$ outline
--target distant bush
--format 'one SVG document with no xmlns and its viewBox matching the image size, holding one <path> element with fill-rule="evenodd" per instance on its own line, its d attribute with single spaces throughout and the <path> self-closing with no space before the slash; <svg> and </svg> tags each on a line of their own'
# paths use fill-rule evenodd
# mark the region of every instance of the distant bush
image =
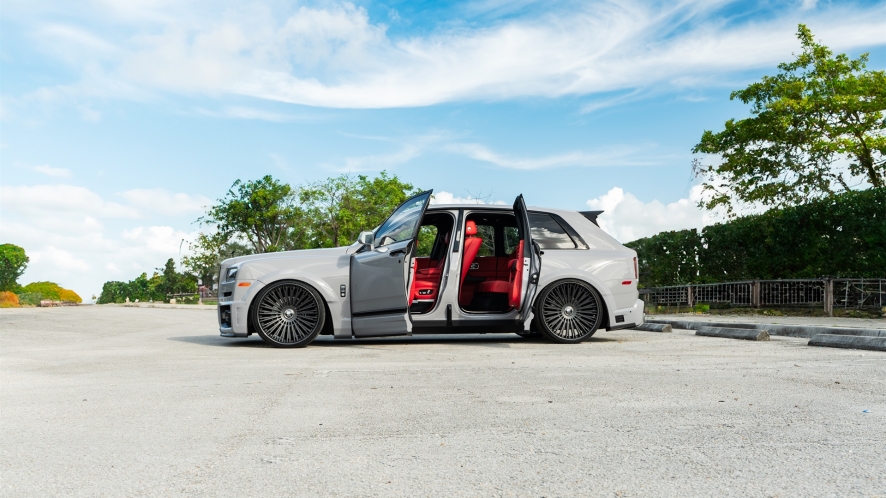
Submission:
<svg viewBox="0 0 886 498">
<path fill-rule="evenodd" d="M 9 291 L 0 291 L 0 308 L 11 308 L 20 307 L 20 303 L 17 295 Z"/>
<path fill-rule="evenodd" d="M 63 288 L 57 284 L 52 282 L 45 281 L 43 282 L 34 282 L 22 287 L 19 298 L 23 304 L 38 305 L 41 300 L 48 300 L 75 303 L 82 303 L 81 297 L 71 290 Z"/>
<path fill-rule="evenodd" d="M 729 222 L 706 227 L 700 232 L 694 229 L 662 233 L 625 244 L 638 252 L 641 282 L 645 287 L 744 280 L 837 277 L 864 277 L 883 278 L 886 273 L 886 188 L 844 193 L 832 198 L 786 209 L 774 209 L 762 214 L 742 217 Z"/>
<path fill-rule="evenodd" d="M 168 294 L 197 292 L 196 276 L 175 272 L 174 260 L 170 258 L 161 269 L 162 273 L 154 273 L 149 279 L 145 272 L 135 279 L 128 282 L 116 281 L 109 281 L 105 283 L 96 304 L 123 303 L 127 298 L 132 302 L 138 300 L 143 302 L 150 301 L 165 301 Z"/>
</svg>

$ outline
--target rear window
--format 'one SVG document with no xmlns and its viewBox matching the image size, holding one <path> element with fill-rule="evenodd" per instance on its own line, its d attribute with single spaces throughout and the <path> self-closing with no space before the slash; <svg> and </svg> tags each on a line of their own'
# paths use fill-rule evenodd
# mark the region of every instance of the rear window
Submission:
<svg viewBox="0 0 886 498">
<path fill-rule="evenodd" d="M 541 213 L 529 213 L 529 219 L 532 239 L 538 244 L 541 249 L 576 249 L 576 244 L 563 228 L 549 214 Z"/>
</svg>

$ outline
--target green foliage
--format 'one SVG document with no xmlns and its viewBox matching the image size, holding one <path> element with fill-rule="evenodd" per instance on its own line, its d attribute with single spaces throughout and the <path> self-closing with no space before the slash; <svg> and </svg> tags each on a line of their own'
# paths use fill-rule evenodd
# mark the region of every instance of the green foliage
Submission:
<svg viewBox="0 0 886 498">
<path fill-rule="evenodd" d="M 200 233 L 195 241 L 189 245 L 192 254 L 182 257 L 183 266 L 194 275 L 205 285 L 210 287 L 217 278 L 221 262 L 229 258 L 252 254 L 253 252 L 251 248 L 235 240 L 229 240 L 225 234 L 218 233 L 212 234 Z"/>
<path fill-rule="evenodd" d="M 433 249 L 433 244 L 438 234 L 438 230 L 436 226 L 431 225 L 420 227 L 417 243 L 416 254 L 417 257 L 429 257 Z"/>
<path fill-rule="evenodd" d="M 697 158 L 694 162 L 695 174 L 703 178 L 707 197 L 699 204 L 709 209 L 723 205 L 731 215 L 734 202 L 759 203 L 769 206 L 785 207 L 868 186 L 878 188 L 886 186 L 886 122 L 886 72 L 866 70 L 867 53 L 852 61 L 844 54 L 834 56 L 830 49 L 816 42 L 810 30 L 801 23 L 797 34 L 803 49 L 794 62 L 779 64 L 780 73 L 732 93 L 730 97 L 751 105 L 751 118 L 726 121 L 724 130 L 717 133 L 706 131 L 692 152 L 720 156 L 722 163 L 715 166 L 702 164 Z"/>
<path fill-rule="evenodd" d="M 248 241 L 256 253 L 273 252 L 292 248 L 292 243 L 297 241 L 297 237 L 293 237 L 293 228 L 303 220 L 303 211 L 297 204 L 296 192 L 289 186 L 268 175 L 258 180 L 245 182 L 236 180 L 225 197 L 218 200 L 217 204 L 211 207 L 205 216 L 200 218 L 199 222 L 216 226 L 219 233 L 228 238 L 239 236 Z"/>
<path fill-rule="evenodd" d="M 687 230 L 663 232 L 652 237 L 640 239 L 624 245 L 637 251 L 639 259 L 640 282 L 645 286 L 655 286 L 668 285 L 672 282 L 677 283 L 684 283 L 695 282 L 699 273 L 698 254 L 702 246 L 702 240 L 700 235 L 695 229 Z"/>
<path fill-rule="evenodd" d="M 763 214 L 738 218 L 727 223 L 708 226 L 699 234 L 695 229 L 664 233 L 625 244 L 639 252 L 641 283 L 647 287 L 693 283 L 704 283 L 760 279 L 840 277 L 868 277 L 883 278 L 886 270 L 886 188 L 849 192 L 796 207 L 771 210 Z"/>
<path fill-rule="evenodd" d="M 299 200 L 306 216 L 303 232 L 308 237 L 298 240 L 306 247 L 335 247 L 352 243 L 362 230 L 369 230 L 381 224 L 393 211 L 399 205 L 412 195 L 419 191 L 411 185 L 400 181 L 396 175 L 390 178 L 384 170 L 378 177 L 371 179 L 364 175 L 354 177 L 349 174 L 343 175 L 305 186 L 299 190 Z"/>
<path fill-rule="evenodd" d="M 128 297 L 131 302 L 137 301 L 164 301 L 168 299 L 167 294 L 196 292 L 196 279 L 193 275 L 175 272 L 174 261 L 170 258 L 162 269 L 157 269 L 163 273 L 155 272 L 149 279 L 145 272 L 135 279 L 128 282 L 112 281 L 106 282 L 96 304 L 123 303 Z"/>
<path fill-rule="evenodd" d="M 230 257 L 228 248 L 240 255 L 246 253 L 237 240 L 247 240 L 255 253 L 325 247 L 335 247 L 352 243 L 361 231 L 374 228 L 384 221 L 399 204 L 419 191 L 410 184 L 400 181 L 396 175 L 389 176 L 383 170 L 378 177 L 343 175 L 293 189 L 268 175 L 257 181 L 243 182 L 237 179 L 225 198 L 219 200 L 198 222 L 215 226 L 218 230 L 212 235 L 202 235 L 192 246 L 196 254 L 188 258 L 186 264 L 190 270 L 199 275 L 208 275 L 210 266 L 217 270 L 218 256 Z"/>
<path fill-rule="evenodd" d="M 19 290 L 18 278 L 23 274 L 27 266 L 29 260 L 23 248 L 12 244 L 2 244 L 0 247 L 0 291 L 15 291 Z"/>
<path fill-rule="evenodd" d="M 19 295 L 20 303 L 30 305 L 38 305 L 40 301 L 47 300 L 77 303 L 81 303 L 82 299 L 73 290 L 65 289 L 53 282 L 44 281 L 42 282 L 33 282 L 21 288 Z"/>
</svg>

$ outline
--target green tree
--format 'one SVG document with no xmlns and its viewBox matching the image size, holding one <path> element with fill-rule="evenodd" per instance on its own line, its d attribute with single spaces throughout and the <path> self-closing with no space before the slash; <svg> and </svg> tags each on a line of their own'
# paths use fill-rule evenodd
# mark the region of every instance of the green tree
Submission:
<svg viewBox="0 0 886 498">
<path fill-rule="evenodd" d="M 169 257 L 163 268 L 158 268 L 159 276 L 159 281 L 153 286 L 155 290 L 164 296 L 180 293 L 196 292 L 196 277 L 192 275 L 177 272 L 175 268 L 175 263 L 173 259 Z"/>
<path fill-rule="evenodd" d="M 199 278 L 203 285 L 211 286 L 213 282 L 218 276 L 220 265 L 223 260 L 234 257 L 250 254 L 254 253 L 249 247 L 220 233 L 210 234 L 200 233 L 194 242 L 189 243 L 191 254 L 183 257 L 182 262 L 185 269 Z"/>
<path fill-rule="evenodd" d="M 698 159 L 693 161 L 694 174 L 703 179 L 707 195 L 700 205 L 709 209 L 722 205 L 732 215 L 734 201 L 780 207 L 794 205 L 852 190 L 886 186 L 886 119 L 886 72 L 866 70 L 867 53 L 853 60 L 843 54 L 835 56 L 829 48 L 816 42 L 810 30 L 800 23 L 797 34 L 803 49 L 793 62 L 780 64 L 777 76 L 768 76 L 742 90 L 732 92 L 731 97 L 751 106 L 751 117 L 740 120 L 729 119 L 721 132 L 705 131 L 692 152 L 715 155 L 723 160 L 717 165 L 705 165 Z"/>
<path fill-rule="evenodd" d="M 293 236 L 293 228 L 303 220 L 302 211 L 297 204 L 296 194 L 290 185 L 280 182 L 269 175 L 255 181 L 235 181 L 225 197 L 219 200 L 198 222 L 206 224 L 215 225 L 226 241 L 235 236 L 244 237 L 256 253 L 272 252 L 290 249 L 293 242 L 297 243 L 298 238 Z"/>
<path fill-rule="evenodd" d="M 308 185 L 299 190 L 299 198 L 308 221 L 305 226 L 313 247 L 336 247 L 354 242 L 361 231 L 372 229 L 384 221 L 396 207 L 418 191 L 413 185 L 403 182 L 395 175 L 389 177 L 383 170 L 377 177 L 373 178 L 363 175 L 354 176 L 346 174 Z"/>
<path fill-rule="evenodd" d="M 16 280 L 23 274 L 27 266 L 29 260 L 23 248 L 12 244 L 2 244 L 0 247 L 0 291 L 17 291 L 20 287 Z"/>
</svg>

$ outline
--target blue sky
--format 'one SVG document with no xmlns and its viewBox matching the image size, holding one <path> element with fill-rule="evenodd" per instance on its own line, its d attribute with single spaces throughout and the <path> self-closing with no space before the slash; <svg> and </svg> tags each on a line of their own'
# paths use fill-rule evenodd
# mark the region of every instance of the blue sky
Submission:
<svg viewBox="0 0 886 498">
<path fill-rule="evenodd" d="M 7 0 L 0 12 L 0 241 L 23 245 L 33 260 L 22 281 L 54 280 L 89 297 L 108 279 L 130 279 L 182 254 L 182 244 L 200 228 L 192 222 L 237 179 L 252 179 L 268 174 L 297 185 L 345 172 L 373 175 L 384 169 L 422 188 L 432 188 L 455 200 L 476 197 L 508 201 L 521 192 L 531 204 L 574 209 L 605 208 L 604 227 L 623 242 L 668 229 L 699 227 L 717 218 L 694 207 L 699 191 L 690 176 L 691 149 L 705 129 L 718 129 L 727 118 L 745 116 L 748 108 L 728 100 L 729 92 L 769 73 L 799 50 L 795 25 L 806 22 L 820 40 L 838 52 L 871 54 L 869 68 L 886 68 L 886 5 L 882 2 L 602 2 L 512 1 L 436 2 L 256 2 L 144 0 L 96 0 L 77 3 Z"/>
</svg>

